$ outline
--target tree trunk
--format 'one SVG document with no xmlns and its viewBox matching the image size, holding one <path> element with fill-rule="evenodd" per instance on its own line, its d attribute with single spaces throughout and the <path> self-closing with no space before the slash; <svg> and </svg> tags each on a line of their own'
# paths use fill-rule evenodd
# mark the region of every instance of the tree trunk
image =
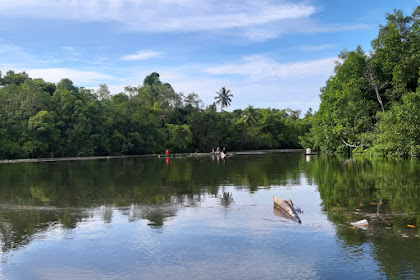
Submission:
<svg viewBox="0 0 420 280">
<path fill-rule="evenodd" d="M 367 63 L 367 67 L 365 73 L 365 77 L 368 82 L 372 87 L 374 90 L 376 94 L 376 97 L 380 105 L 382 113 L 383 111 L 384 113 L 384 108 L 382 100 L 380 94 L 380 90 L 381 90 L 387 86 L 388 82 L 384 82 L 380 83 L 376 78 L 371 65 L 368 61 Z"/>
</svg>

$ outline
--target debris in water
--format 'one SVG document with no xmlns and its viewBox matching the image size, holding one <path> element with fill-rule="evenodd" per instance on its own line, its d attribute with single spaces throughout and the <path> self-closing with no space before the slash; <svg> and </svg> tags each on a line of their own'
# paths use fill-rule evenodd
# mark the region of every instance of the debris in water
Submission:
<svg viewBox="0 0 420 280">
<path fill-rule="evenodd" d="M 367 220 L 365 219 L 355 222 L 350 223 L 352 226 L 366 230 L 368 226 L 369 225 Z"/>
<path fill-rule="evenodd" d="M 355 222 L 352 222 L 351 225 L 356 226 L 361 226 L 366 225 L 366 226 L 368 225 L 368 221 L 365 219 Z"/>
<path fill-rule="evenodd" d="M 273 199 L 274 205 L 274 209 L 273 211 L 275 215 L 292 220 L 297 221 L 300 225 L 301 221 L 298 215 L 291 199 L 285 200 L 281 199 L 278 197 L 274 195 Z"/>
</svg>

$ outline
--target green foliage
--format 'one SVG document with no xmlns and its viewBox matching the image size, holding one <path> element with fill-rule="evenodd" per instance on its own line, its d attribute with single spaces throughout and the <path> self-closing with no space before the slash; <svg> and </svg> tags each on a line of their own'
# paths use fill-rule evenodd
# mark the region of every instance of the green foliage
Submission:
<svg viewBox="0 0 420 280">
<path fill-rule="evenodd" d="M 28 78 L 28 76 L 25 72 L 19 73 L 15 73 L 14 71 L 10 70 L 4 76 L 0 75 L 0 85 L 4 86 L 13 85 L 18 85 L 18 86 L 25 82 Z"/>
<path fill-rule="evenodd" d="M 225 147 L 229 150 L 282 148 L 299 148 L 298 137 L 308 130 L 312 122 L 312 115 L 300 120 L 300 111 L 267 109 L 260 109 L 250 106 L 244 110 L 217 113 L 216 103 L 202 109 L 202 102 L 197 94 L 192 93 L 184 97 L 181 93 L 176 93 L 170 84 L 161 82 L 158 73 L 152 73 L 145 78 L 142 87 L 126 87 L 124 92 L 112 96 L 106 84 L 101 84 L 96 92 L 83 88 L 76 87 L 70 79 L 62 79 L 57 85 L 38 79 L 31 79 L 24 73 L 17 74 L 10 70 L 1 80 L 3 86 L 0 90 L 0 158 L 26 158 L 132 154 L 161 153 L 168 147 L 174 152 L 209 152 L 217 147 Z M 230 105 L 232 94 L 222 87 L 219 103 L 223 107 Z"/>
<path fill-rule="evenodd" d="M 409 156 L 411 157 L 420 155 L 420 87 L 416 93 L 411 92 L 406 94 L 402 97 L 402 103 L 397 103 L 393 105 L 391 109 L 380 115 L 380 118 L 376 126 L 376 130 L 373 137 L 372 153 L 388 156 Z"/>
<path fill-rule="evenodd" d="M 327 82 L 325 87 L 321 89 L 321 103 L 319 111 L 315 113 L 313 120 L 313 126 L 308 134 L 300 138 L 300 142 L 303 146 L 326 152 L 348 152 L 354 149 L 359 152 L 367 148 L 369 153 L 375 155 L 404 156 L 413 156 L 418 155 L 419 136 L 418 113 L 419 104 L 418 93 L 418 85 L 420 62 L 420 5 L 411 16 L 404 16 L 400 10 L 386 16 L 388 21 L 385 26 L 380 26 L 377 38 L 372 41 L 373 52 L 366 56 L 359 46 L 355 51 L 345 51 L 338 56 L 344 61 L 337 64 L 334 75 Z"/>
<path fill-rule="evenodd" d="M 188 125 L 182 125 L 166 124 L 167 129 L 168 133 L 168 148 L 175 152 L 180 152 L 188 150 L 188 148 L 191 148 L 192 140 L 192 134 Z"/>
<path fill-rule="evenodd" d="M 29 142 L 32 148 L 28 153 L 30 157 L 52 157 L 53 155 L 52 151 L 53 151 L 59 148 L 60 137 L 60 133 L 59 129 L 55 126 L 55 114 L 44 110 L 40 111 L 34 116 L 29 119 L 28 123 L 31 139 Z"/>
<path fill-rule="evenodd" d="M 363 144 L 363 133 L 371 131 L 373 127 L 373 116 L 379 108 L 378 104 L 373 100 L 367 88 L 369 87 L 363 77 L 366 64 L 365 55 L 362 50 L 359 50 L 348 53 L 346 60 L 336 68 L 335 76 L 330 78 L 327 82 L 326 87 L 322 89 L 320 110 L 314 114 L 313 127 L 309 135 L 302 139 L 302 143 L 312 148 L 323 151 L 336 152 L 346 151 L 347 147 L 345 143 L 350 143 L 355 146 Z"/>
</svg>

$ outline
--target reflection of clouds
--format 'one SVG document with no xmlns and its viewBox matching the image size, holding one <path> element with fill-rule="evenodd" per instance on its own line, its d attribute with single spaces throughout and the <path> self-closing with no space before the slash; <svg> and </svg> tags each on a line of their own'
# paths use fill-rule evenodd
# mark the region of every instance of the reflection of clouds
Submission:
<svg viewBox="0 0 420 280">
<path fill-rule="evenodd" d="M 56 279 L 65 280 L 102 279 L 106 280 L 109 279 L 127 279 L 127 275 L 123 272 L 116 272 L 111 275 L 105 271 L 102 271 L 87 267 L 79 267 L 63 266 L 58 267 L 44 268 L 38 269 L 34 271 L 38 279 Z"/>
<path fill-rule="evenodd" d="M 48 229 L 37 234 L 36 237 L 37 239 L 54 240 L 60 240 L 64 238 L 68 232 L 68 231 L 59 224 L 53 224 L 49 226 Z"/>
<path fill-rule="evenodd" d="M 260 251 L 256 251 L 251 254 L 243 255 L 238 258 L 237 254 L 220 252 L 217 258 L 211 259 L 189 261 L 187 265 L 162 263 L 149 267 L 148 270 L 141 274 L 143 279 L 185 279 L 187 274 L 189 279 L 207 279 L 211 280 L 218 279 L 281 279 L 285 278 L 306 279 L 312 279 L 317 278 L 317 271 L 309 264 L 302 268 L 302 264 L 295 262 L 295 260 L 291 260 L 285 256 L 278 258 L 274 260 L 271 255 Z"/>
<path fill-rule="evenodd" d="M 274 260 L 272 255 L 260 250 L 255 250 L 252 254 L 244 255 L 239 258 L 236 254 L 229 252 L 222 252 L 218 253 L 219 258 L 209 258 L 198 260 L 185 259 L 184 262 L 175 263 L 159 261 L 146 267 L 136 264 L 127 265 L 127 270 L 118 270 L 111 274 L 104 270 L 86 266 L 77 267 L 71 266 L 43 267 L 34 270 L 34 274 L 35 278 L 42 279 L 59 279 L 63 280 L 84 279 L 183 279 L 207 279 L 211 280 L 216 279 L 262 279 L 273 278 L 273 274 L 278 279 L 292 276 L 297 279 L 310 279 L 317 278 L 317 273 L 315 268 L 309 263 L 302 264 L 285 256 L 277 256 Z"/>
<path fill-rule="evenodd" d="M 180 204 L 169 204 L 142 206 L 133 204 L 127 207 L 99 207 L 89 211 L 89 217 L 78 223 L 75 229 L 63 229 L 59 225 L 49 229 L 45 239 L 37 239 L 10 256 L 11 261 L 5 264 L 6 276 L 11 275 L 22 278 L 55 279 L 229 279 L 240 279 L 295 278 L 299 279 L 322 278 L 325 266 L 342 267 L 344 263 L 341 244 L 337 243 L 329 222 L 321 212 L 319 194 L 310 186 L 277 187 L 252 193 L 229 186 L 224 186 L 225 192 L 232 193 L 236 203 L 227 208 L 220 205 L 220 196 L 208 195 L 195 197 L 201 200 L 200 207 L 180 207 Z M 274 193 L 285 198 L 291 197 L 296 205 L 306 211 L 301 217 L 304 225 L 288 222 L 273 215 L 272 197 Z M 158 228 L 148 226 L 148 219 L 155 216 L 161 217 L 165 222 L 165 226 Z M 104 223 L 104 213 L 113 212 L 110 224 Z M 173 199 L 172 202 L 186 201 Z M 348 265 L 348 269 L 355 267 Z"/>
<path fill-rule="evenodd" d="M 220 228 L 221 230 L 230 229 L 232 232 L 236 230 L 251 229 L 255 230 L 254 234 L 268 235 L 275 230 L 279 230 L 277 225 L 282 224 L 281 230 L 286 231 L 297 231 L 301 232 L 314 231 L 319 231 L 331 234 L 335 234 L 335 227 L 327 218 L 320 206 L 322 202 L 316 189 L 307 185 L 293 186 L 274 186 L 270 189 L 261 189 L 254 193 L 250 193 L 232 186 L 225 186 L 225 191 L 230 192 L 235 199 L 235 204 L 226 209 L 228 210 L 217 207 L 219 200 L 215 198 L 208 198 L 201 204 L 200 215 L 199 219 L 201 224 L 209 227 Z M 281 219 L 273 214 L 273 195 L 275 194 L 285 199 L 292 198 L 294 205 L 304 211 L 300 216 L 302 222 L 301 226 L 293 222 Z M 226 214 L 227 218 L 220 218 L 220 213 Z"/>
<path fill-rule="evenodd" d="M 321 211 L 320 207 L 321 201 L 315 188 L 305 185 L 273 186 L 269 189 L 259 189 L 251 194 L 247 189 L 236 186 L 220 186 L 218 195 L 208 194 L 185 194 L 172 196 L 162 200 L 168 203 L 153 205 L 141 205 L 135 204 L 125 207 L 116 207 L 112 205 L 103 205 L 97 208 L 73 209 L 68 214 L 74 218 L 77 211 L 77 218 L 74 225 L 80 234 L 77 238 L 92 238 L 96 235 L 102 236 L 100 232 L 90 233 L 99 228 L 105 230 L 113 226 L 115 216 L 125 216 L 129 222 L 135 222 L 157 228 L 161 227 L 170 220 L 181 221 L 192 221 L 199 220 L 199 226 L 206 226 L 223 230 L 255 229 L 254 234 L 264 235 L 268 234 L 280 224 L 284 224 L 282 230 L 293 231 L 303 229 L 274 216 L 272 211 L 272 197 L 274 193 L 286 199 L 292 197 L 295 205 L 305 211 L 301 217 L 303 222 L 302 226 L 309 227 L 305 229 L 331 232 L 334 228 Z M 48 227 L 37 233 L 33 239 L 41 239 L 58 240 L 64 237 L 68 232 L 60 222 L 52 221 Z M 2 247 L 10 243 L 13 229 L 6 231 L 8 223 L 2 223 L 2 237 L 0 241 Z M 69 209 L 54 209 L 60 212 Z M 235 204 L 231 203 L 235 197 Z"/>
</svg>

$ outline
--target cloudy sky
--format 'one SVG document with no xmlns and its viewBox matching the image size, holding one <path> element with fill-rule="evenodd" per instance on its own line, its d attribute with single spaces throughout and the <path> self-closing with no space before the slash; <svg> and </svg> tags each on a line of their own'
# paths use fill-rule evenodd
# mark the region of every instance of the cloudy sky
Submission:
<svg viewBox="0 0 420 280">
<path fill-rule="evenodd" d="M 211 104 L 217 91 L 224 85 L 234 94 L 232 108 L 244 108 L 251 104 L 257 107 L 287 108 L 300 109 L 304 112 L 310 107 L 316 110 L 319 105 L 319 90 L 333 72 L 334 63 L 340 51 L 355 49 L 359 43 L 366 51 L 370 51 L 370 42 L 377 34 L 379 24 L 385 24 L 385 14 L 399 8 L 409 15 L 420 4 L 420 0 L 357 0 L 347 1 L 325 0 L 288 1 L 278 0 L 106 0 L 0 0 L 0 71 L 5 72 L 11 69 L 18 72 L 25 71 L 33 78 L 40 77 L 47 81 L 57 82 L 62 78 L 69 78 L 78 86 L 96 88 L 101 83 L 106 83 L 114 94 L 123 91 L 124 86 L 139 86 L 147 74 L 155 71 L 159 73 L 162 81 L 170 83 L 177 92 L 198 93 L 206 105 Z"/>
</svg>

